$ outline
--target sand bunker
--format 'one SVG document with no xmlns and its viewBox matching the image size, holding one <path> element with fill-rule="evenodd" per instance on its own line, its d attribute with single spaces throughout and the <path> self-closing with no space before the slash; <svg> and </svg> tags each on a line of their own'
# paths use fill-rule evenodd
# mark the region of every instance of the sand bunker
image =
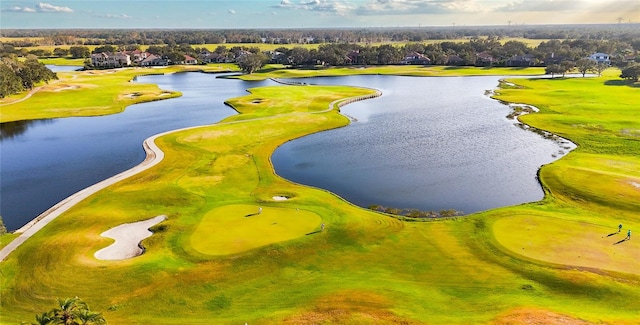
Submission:
<svg viewBox="0 0 640 325">
<path fill-rule="evenodd" d="M 630 182 L 631 185 L 635 187 L 640 189 L 640 183 L 634 182 L 632 182 L 634 181 Z"/>
<path fill-rule="evenodd" d="M 98 251 L 94 255 L 97 259 L 104 260 L 122 260 L 131 258 L 142 254 L 144 250 L 140 246 L 140 242 L 146 238 L 150 237 L 153 233 L 147 229 L 166 219 L 166 215 L 161 215 L 150 219 L 138 222 L 124 224 L 110 229 L 102 233 L 101 236 L 114 239 L 116 241 L 109 246 Z"/>
<path fill-rule="evenodd" d="M 284 196 L 273 196 L 273 200 L 278 201 L 284 201 L 288 200 L 288 197 Z"/>
<path fill-rule="evenodd" d="M 57 92 L 68 90 L 72 90 L 79 89 L 80 87 L 75 85 L 73 86 L 68 86 L 55 89 L 54 91 Z"/>
</svg>

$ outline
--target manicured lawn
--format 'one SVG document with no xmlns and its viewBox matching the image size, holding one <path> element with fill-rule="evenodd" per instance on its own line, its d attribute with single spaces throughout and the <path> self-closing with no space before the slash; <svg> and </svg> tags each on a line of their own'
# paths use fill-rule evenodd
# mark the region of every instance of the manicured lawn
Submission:
<svg viewBox="0 0 640 325">
<path fill-rule="evenodd" d="M 245 80 L 263 80 L 269 78 L 297 78 L 327 76 L 364 75 L 368 75 L 372 74 L 414 76 L 469 76 L 492 75 L 544 75 L 544 68 L 493 68 L 473 67 L 427 66 L 407 65 L 399 66 L 395 65 L 391 66 L 375 66 L 363 67 L 359 66 L 341 67 L 292 68 L 286 68 L 282 65 L 267 65 L 257 72 L 249 75 L 246 74 L 236 77 Z"/>
<path fill-rule="evenodd" d="M 456 219 L 431 222 L 405 222 L 351 205 L 327 191 L 297 185 L 275 176 L 269 158 L 275 148 L 290 139 L 348 124 L 348 120 L 326 106 L 334 100 L 370 94 L 373 90 L 338 86 L 280 86 L 252 89 L 249 95 L 227 101 L 241 113 L 214 125 L 171 133 L 156 140 L 167 156 L 159 165 L 93 195 L 51 223 L 0 264 L 2 277 L 0 309 L 3 324 L 34 320 L 34 315 L 50 308 L 56 297 L 80 297 L 113 324 L 257 324 L 362 324 L 425 323 L 429 324 L 526 323 L 575 323 L 579 320 L 620 324 L 636 324 L 640 289 L 640 255 L 635 239 L 615 245 L 618 234 L 607 237 L 619 224 L 640 229 L 637 182 L 640 174 L 636 132 L 640 123 L 633 115 L 638 89 L 625 85 L 609 85 L 616 77 L 611 74 L 598 78 L 555 80 L 510 80 L 525 87 L 500 91 L 499 99 L 535 104 L 542 111 L 521 118 L 527 123 L 562 135 L 581 145 L 573 153 L 541 170 L 540 177 L 547 193 L 544 201 L 488 211 Z M 146 253 L 129 261 L 113 262 L 95 260 L 92 254 L 110 243 L 98 234 L 121 223 L 147 219 L 163 213 L 169 219 L 154 228 L 155 234 L 144 242 Z M 306 235 L 317 230 L 320 223 L 326 223 L 325 232 Z M 273 227 L 281 227 L 278 232 L 259 238 Z M 262 207 L 264 215 L 244 217 Z M 301 222 L 292 223 L 297 213 L 304 213 Z M 276 201 L 273 196 L 286 196 L 288 200 Z"/>
</svg>

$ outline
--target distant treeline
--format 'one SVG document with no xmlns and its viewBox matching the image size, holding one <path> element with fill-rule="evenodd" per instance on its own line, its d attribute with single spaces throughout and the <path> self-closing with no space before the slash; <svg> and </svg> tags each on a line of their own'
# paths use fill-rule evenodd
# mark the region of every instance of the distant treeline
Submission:
<svg viewBox="0 0 640 325">
<path fill-rule="evenodd" d="M 430 40 L 450 40 L 474 37 L 514 38 L 535 39 L 559 39 L 617 40 L 631 43 L 640 41 L 640 24 L 612 24 L 608 25 L 532 25 L 528 26 L 460 27 L 383 28 L 325 29 L 241 29 L 197 30 L 115 29 L 111 30 L 103 29 L 95 30 L 73 29 L 55 30 L 1 30 L 2 37 L 37 38 L 37 40 L 17 40 L 8 44 L 17 47 L 28 47 L 42 45 L 127 45 L 136 44 L 141 45 L 164 44 L 169 45 L 184 44 L 199 45 L 203 44 L 244 43 L 294 44 L 307 43 L 321 44 L 326 43 L 375 43 L 398 42 L 420 42 Z"/>
</svg>

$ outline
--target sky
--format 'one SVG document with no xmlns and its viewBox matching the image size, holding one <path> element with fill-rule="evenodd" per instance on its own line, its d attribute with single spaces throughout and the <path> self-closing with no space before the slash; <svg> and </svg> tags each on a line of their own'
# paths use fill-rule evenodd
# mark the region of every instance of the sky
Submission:
<svg viewBox="0 0 640 325">
<path fill-rule="evenodd" d="M 188 0 L 184 1 L 166 0 L 79 0 L 67 1 L 45 0 L 40 1 L 2 0 L 0 4 L 0 28 L 4 29 L 131 28 L 156 28 L 171 29 L 182 28 L 205 29 L 248 28 L 321 28 L 475 26 L 561 24 L 640 23 L 640 0 L 234 0 Z"/>
</svg>

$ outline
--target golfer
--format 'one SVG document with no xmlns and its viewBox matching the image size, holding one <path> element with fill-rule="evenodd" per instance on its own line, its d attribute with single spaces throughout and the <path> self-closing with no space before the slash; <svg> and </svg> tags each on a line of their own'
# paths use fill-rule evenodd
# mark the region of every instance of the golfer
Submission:
<svg viewBox="0 0 640 325">
<path fill-rule="evenodd" d="M 631 230 L 629 229 L 627 233 L 627 235 L 626 239 L 630 240 L 631 234 Z"/>
<path fill-rule="evenodd" d="M 619 224 L 618 228 L 619 228 L 618 232 L 621 232 L 622 226 L 622 224 Z"/>
</svg>

